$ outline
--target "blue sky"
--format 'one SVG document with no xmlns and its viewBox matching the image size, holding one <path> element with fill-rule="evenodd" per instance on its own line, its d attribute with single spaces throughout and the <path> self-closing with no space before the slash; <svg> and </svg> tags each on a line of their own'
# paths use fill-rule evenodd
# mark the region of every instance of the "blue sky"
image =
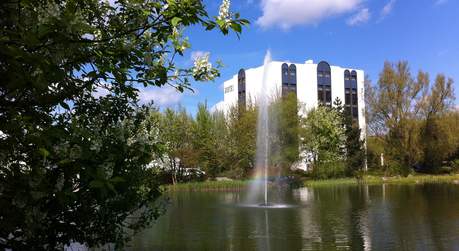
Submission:
<svg viewBox="0 0 459 251">
<path fill-rule="evenodd" d="M 455 94 L 459 99 L 459 1 L 455 0 L 232 0 L 231 11 L 240 13 L 242 17 L 250 20 L 251 25 L 244 29 L 240 40 L 234 35 L 224 36 L 215 31 L 205 32 L 196 26 L 185 32 L 193 46 L 184 57 L 179 59 L 179 63 L 192 65 L 191 54 L 209 52 L 212 61 L 221 59 L 225 66 L 221 71 L 221 77 L 213 82 L 192 84 L 196 93 L 177 94 L 171 91 L 163 90 L 153 94 L 156 103 L 163 107 L 181 105 L 185 106 L 190 113 L 195 114 L 197 103 L 207 101 L 209 108 L 223 99 L 222 83 L 236 73 L 241 68 L 248 68 L 261 65 L 266 51 L 270 49 L 274 60 L 282 60 L 294 62 L 303 62 L 311 58 L 315 62 L 325 60 L 334 65 L 364 69 L 375 84 L 384 62 L 389 61 L 408 60 L 414 74 L 420 69 L 430 72 L 432 80 L 437 73 L 443 73 L 455 80 Z M 217 15 L 220 1 L 206 1 L 208 11 L 212 15 Z"/>
</svg>

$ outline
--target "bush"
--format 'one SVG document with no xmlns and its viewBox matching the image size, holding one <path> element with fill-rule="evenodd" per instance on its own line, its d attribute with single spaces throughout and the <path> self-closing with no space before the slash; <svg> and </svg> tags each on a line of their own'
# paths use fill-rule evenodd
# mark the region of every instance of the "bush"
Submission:
<svg viewBox="0 0 459 251">
<path fill-rule="evenodd" d="M 453 169 L 453 171 L 459 171 L 459 159 L 454 159 L 456 160 L 451 161 L 451 165 Z"/>
<path fill-rule="evenodd" d="M 330 161 L 328 162 L 320 162 L 314 165 L 312 170 L 311 173 L 312 178 L 317 179 L 322 179 L 337 178 L 344 177 L 346 168 L 344 163 L 340 161 Z"/>
</svg>

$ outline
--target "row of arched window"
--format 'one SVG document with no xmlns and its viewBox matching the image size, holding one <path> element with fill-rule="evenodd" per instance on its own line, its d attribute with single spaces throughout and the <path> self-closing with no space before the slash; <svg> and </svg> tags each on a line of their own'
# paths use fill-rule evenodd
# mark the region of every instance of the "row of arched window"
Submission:
<svg viewBox="0 0 459 251">
<path fill-rule="evenodd" d="M 345 102 L 344 106 L 346 114 L 352 117 L 353 120 L 358 120 L 358 101 L 357 78 L 357 72 L 354 70 L 350 71 L 346 69 L 344 73 L 345 95 Z M 332 103 L 331 86 L 331 67 L 327 62 L 323 61 L 318 64 L 317 70 L 318 100 L 319 104 L 327 105 L 331 107 Z"/>
<path fill-rule="evenodd" d="M 344 73 L 345 95 L 345 112 L 355 120 L 358 120 L 358 101 L 357 78 L 357 74 L 355 70 L 350 71 L 346 69 Z M 317 67 L 317 95 L 319 104 L 330 106 L 332 105 L 331 80 L 331 67 L 327 62 L 321 61 Z M 295 64 L 289 64 L 285 63 L 281 65 L 282 83 L 282 96 L 292 93 L 297 94 L 297 70 Z M 241 69 L 238 74 L 238 100 L 240 106 L 245 107 L 246 105 L 246 77 L 245 70 Z"/>
</svg>

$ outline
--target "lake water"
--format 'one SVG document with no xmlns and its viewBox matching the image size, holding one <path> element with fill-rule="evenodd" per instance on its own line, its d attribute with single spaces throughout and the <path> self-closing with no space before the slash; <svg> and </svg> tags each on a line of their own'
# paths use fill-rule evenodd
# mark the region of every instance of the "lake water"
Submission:
<svg viewBox="0 0 459 251">
<path fill-rule="evenodd" d="M 136 235 L 129 248 L 131 250 L 215 250 L 219 251 L 232 250 L 385 250 L 459 250 L 459 185 L 449 184 L 435 185 L 389 185 L 367 186 L 345 186 L 314 188 L 303 188 L 290 191 L 275 191 L 271 193 L 271 201 L 283 199 L 285 203 L 294 206 L 289 208 L 265 209 L 238 206 L 243 203 L 244 192 L 180 192 L 167 195 L 171 201 L 166 214 L 160 217 L 153 226 Z"/>
</svg>

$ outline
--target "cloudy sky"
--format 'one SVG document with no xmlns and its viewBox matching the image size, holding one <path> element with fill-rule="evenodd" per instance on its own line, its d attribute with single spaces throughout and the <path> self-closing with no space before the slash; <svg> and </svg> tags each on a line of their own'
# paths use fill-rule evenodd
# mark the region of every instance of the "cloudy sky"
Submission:
<svg viewBox="0 0 459 251">
<path fill-rule="evenodd" d="M 153 100 L 162 107 L 173 107 L 180 104 L 186 107 L 191 113 L 195 113 L 197 103 L 207 101 L 209 108 L 223 99 L 222 83 L 242 68 L 261 66 L 265 52 L 270 49 L 274 60 L 280 60 L 301 63 L 309 59 L 316 61 L 325 60 L 334 65 L 364 69 L 375 84 L 384 61 L 408 60 L 414 73 L 420 69 L 428 71 L 432 76 L 438 73 L 443 73 L 455 79 L 455 94 L 459 99 L 459 1 L 455 0 L 231 0 L 231 10 L 240 14 L 251 21 L 250 27 L 244 30 L 240 39 L 233 35 L 225 37 L 216 32 L 205 32 L 196 27 L 189 29 L 187 33 L 193 46 L 185 56 L 179 59 L 179 64 L 191 65 L 193 56 L 210 53 L 211 60 L 221 59 L 226 67 L 221 71 L 222 76 L 214 82 L 193 84 L 194 93 L 177 94 L 172 89 L 146 90 L 140 95 L 143 100 Z M 211 15 L 217 15 L 221 0 L 206 0 L 207 9 Z"/>
</svg>

